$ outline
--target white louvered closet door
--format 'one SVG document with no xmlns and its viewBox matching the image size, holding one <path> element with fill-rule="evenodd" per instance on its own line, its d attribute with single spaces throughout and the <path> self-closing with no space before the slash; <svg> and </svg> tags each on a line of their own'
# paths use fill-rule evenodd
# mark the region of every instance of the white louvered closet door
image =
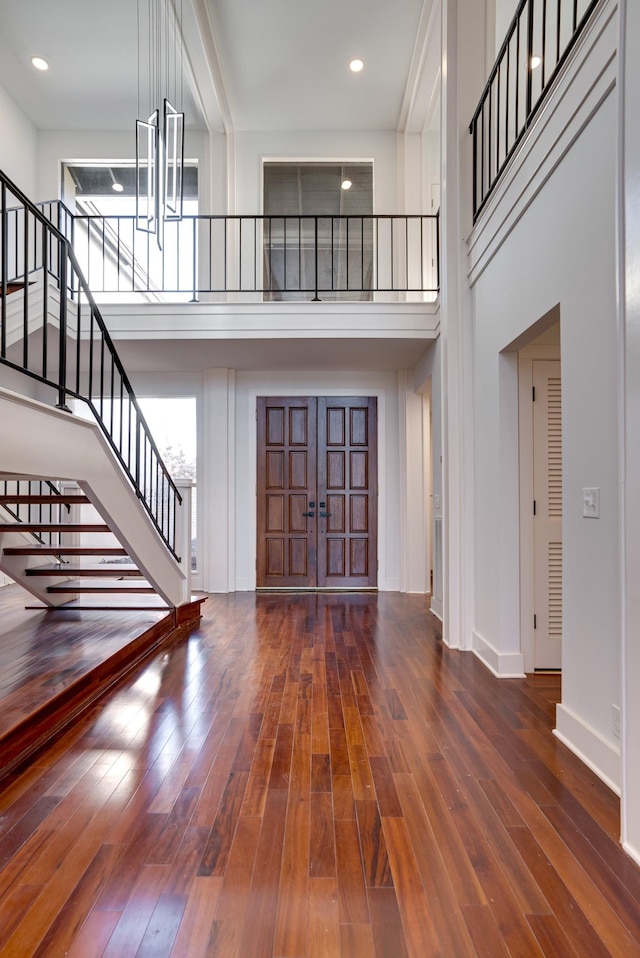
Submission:
<svg viewBox="0 0 640 958">
<path fill-rule="evenodd" d="M 560 360 L 533 360 L 534 401 L 533 406 L 534 488 L 535 511 L 534 518 L 534 582 L 535 640 L 534 668 L 539 669 L 561 669 L 562 633 L 562 432 Z"/>
</svg>

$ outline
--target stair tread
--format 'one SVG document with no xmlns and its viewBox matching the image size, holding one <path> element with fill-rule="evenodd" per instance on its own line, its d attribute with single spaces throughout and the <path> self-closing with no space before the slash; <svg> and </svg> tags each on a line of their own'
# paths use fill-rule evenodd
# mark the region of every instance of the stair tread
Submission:
<svg viewBox="0 0 640 958">
<path fill-rule="evenodd" d="M 31 546 L 6 547 L 3 554 L 10 555 L 64 555 L 87 556 L 126 556 L 127 554 L 125 549 L 121 547 L 96 547 L 61 545 L 35 545 Z"/>
<path fill-rule="evenodd" d="M 111 593 L 115 594 L 124 593 L 155 593 L 153 587 L 147 584 L 131 585 L 122 584 L 115 582 L 108 584 L 103 581 L 92 584 L 86 581 L 76 581 L 72 580 L 63 584 L 48 586 L 46 591 L 50 594 L 69 593 L 103 593 L 107 594 Z"/>
<path fill-rule="evenodd" d="M 48 495 L 43 494 L 31 495 L 24 494 L 8 495 L 0 495 L 0 504 L 45 504 L 58 505 L 79 504 L 90 503 L 88 496 L 82 494 L 66 495 L 58 495 L 54 494 Z"/>
<path fill-rule="evenodd" d="M 142 573 L 137 567 L 116 563 L 97 567 L 81 567 L 55 564 L 28 568 L 24 571 L 27 576 L 52 576 L 105 577 L 109 578 L 128 577 L 142 577 Z"/>
<path fill-rule="evenodd" d="M 52 607 L 41 604 L 24 606 L 26 610 L 43 611 L 50 613 L 66 611 L 80 612 L 130 612 L 137 611 L 148 612 L 152 611 L 167 612 L 172 611 L 172 607 L 165 605 L 129 604 L 125 605 L 115 604 L 83 604 L 73 600 L 69 602 Z"/>
<path fill-rule="evenodd" d="M 14 523 L 0 523 L 0 532 L 34 532 L 38 531 L 43 532 L 109 532 L 111 531 L 107 525 L 103 524 L 63 523 L 32 522 L 18 522 Z"/>
</svg>

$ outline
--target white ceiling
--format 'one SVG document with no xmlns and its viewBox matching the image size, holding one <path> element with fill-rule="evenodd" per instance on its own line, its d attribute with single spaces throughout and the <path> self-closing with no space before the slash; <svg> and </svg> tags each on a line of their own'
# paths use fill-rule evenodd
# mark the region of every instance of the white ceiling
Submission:
<svg viewBox="0 0 640 958">
<path fill-rule="evenodd" d="M 192 69 L 193 93 L 185 95 L 184 106 L 189 126 L 213 128 L 225 126 L 240 130 L 396 130 L 402 121 L 403 105 L 408 102 L 433 0 L 184 0 L 180 0 L 188 59 L 187 78 Z M 38 129 L 83 130 L 130 128 L 138 114 L 137 3 L 133 0 L 0 0 L 0 82 Z M 29 63 L 32 55 L 44 56 L 51 64 L 48 73 L 37 73 Z M 348 71 L 348 61 L 357 55 L 365 61 L 365 69 L 357 76 Z"/>
</svg>

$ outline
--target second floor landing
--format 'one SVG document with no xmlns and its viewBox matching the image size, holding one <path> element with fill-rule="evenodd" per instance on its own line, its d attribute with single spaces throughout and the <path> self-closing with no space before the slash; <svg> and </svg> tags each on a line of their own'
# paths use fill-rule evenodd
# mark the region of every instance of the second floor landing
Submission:
<svg viewBox="0 0 640 958">
<path fill-rule="evenodd" d="M 376 303 L 305 302 L 293 303 L 254 302 L 216 303 L 201 302 L 176 304 L 152 303 L 103 304 L 102 310 L 105 321 L 127 366 L 142 371 L 166 370 L 169 357 L 173 369 L 196 370 L 217 367 L 244 369 L 325 369 L 344 370 L 413 368 L 439 334 L 439 301 L 431 303 Z"/>
</svg>

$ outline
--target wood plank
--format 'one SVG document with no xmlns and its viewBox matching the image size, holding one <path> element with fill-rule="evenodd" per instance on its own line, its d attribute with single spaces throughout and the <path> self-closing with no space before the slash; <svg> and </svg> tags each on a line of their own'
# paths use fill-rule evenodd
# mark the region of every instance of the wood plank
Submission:
<svg viewBox="0 0 640 958">
<path fill-rule="evenodd" d="M 423 597 L 394 595 L 256 595 L 210 596 L 207 617 L 187 642 L 162 646 L 159 658 L 148 658 L 26 766 L 9 774 L 0 793 L 0 951 L 6 955 L 68 953 L 78 958 L 136 955 L 242 958 L 401 958 L 494 956 L 640 958 L 640 871 L 619 847 L 616 805 L 607 789 L 552 737 L 553 707 L 560 690 L 557 676 L 499 682 L 474 658 L 446 650 Z M 28 613 L 6 599 L 0 592 L 6 643 L 0 645 L 0 725 L 28 706 L 39 687 L 71 682 L 82 657 L 72 627 L 82 629 L 82 641 L 108 644 L 121 627 L 110 615 L 95 615 L 95 636 L 78 612 Z"/>
</svg>

